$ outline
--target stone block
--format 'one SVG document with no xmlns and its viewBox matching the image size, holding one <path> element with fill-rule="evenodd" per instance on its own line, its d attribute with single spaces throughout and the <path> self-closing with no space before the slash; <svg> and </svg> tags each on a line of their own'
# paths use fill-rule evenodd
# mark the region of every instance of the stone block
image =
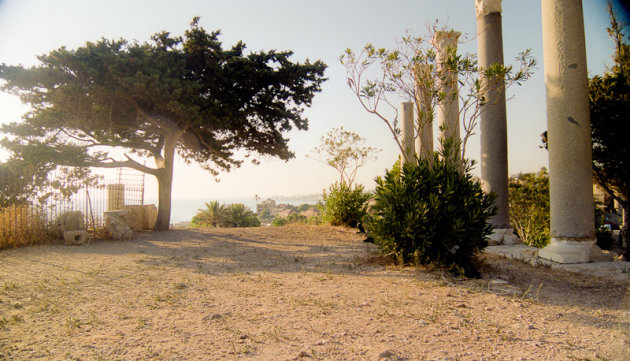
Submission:
<svg viewBox="0 0 630 361">
<path fill-rule="evenodd" d="M 148 205 L 143 205 L 143 217 L 142 228 L 145 229 L 153 229 L 157 221 L 157 209 L 156 205 L 152 204 Z"/>
<path fill-rule="evenodd" d="M 143 226 L 144 214 L 144 210 L 142 205 L 128 205 L 130 206 L 125 206 L 121 209 L 131 211 L 122 219 L 125 224 L 135 232 L 142 230 Z"/>
<path fill-rule="evenodd" d="M 117 217 L 117 214 L 127 214 L 130 212 L 126 210 L 124 211 L 115 211 L 105 212 L 105 218 L 106 228 L 113 239 L 128 240 L 132 238 L 133 232 L 131 228 L 124 223 L 121 219 Z"/>
<path fill-rule="evenodd" d="M 87 231 L 81 230 L 73 230 L 69 231 L 63 231 L 64 245 L 81 245 L 89 242 L 89 235 Z"/>
</svg>

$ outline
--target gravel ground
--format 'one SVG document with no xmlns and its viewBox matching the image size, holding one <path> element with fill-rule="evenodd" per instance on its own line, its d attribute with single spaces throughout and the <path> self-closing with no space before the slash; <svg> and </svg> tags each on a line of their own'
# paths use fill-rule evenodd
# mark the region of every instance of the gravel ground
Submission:
<svg viewBox="0 0 630 361">
<path fill-rule="evenodd" d="M 53 360 L 455 360 L 630 360 L 630 315 L 629 284 L 531 266 L 491 255 L 482 255 L 482 280 L 455 279 L 438 271 L 392 265 L 351 229 L 317 226 L 290 226 L 240 229 L 179 230 L 157 233 L 141 233 L 129 242 L 94 241 L 84 246 L 48 245 L 0 251 L 0 360 L 44 359 Z"/>
</svg>

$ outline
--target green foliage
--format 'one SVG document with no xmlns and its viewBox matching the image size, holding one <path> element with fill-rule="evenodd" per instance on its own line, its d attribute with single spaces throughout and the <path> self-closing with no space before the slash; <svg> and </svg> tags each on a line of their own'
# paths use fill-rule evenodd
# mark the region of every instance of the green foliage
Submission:
<svg viewBox="0 0 630 361">
<path fill-rule="evenodd" d="M 589 97 L 593 150 L 593 165 L 595 180 L 603 188 L 623 206 L 626 211 L 630 205 L 630 143 L 627 138 L 627 132 L 622 130 L 628 128 L 628 114 L 630 114 L 630 46 L 627 42 L 627 38 L 623 31 L 625 25 L 618 21 L 610 3 L 609 4 L 610 26 L 607 30 L 616 45 L 614 57 L 615 65 L 601 76 L 597 75 L 590 79 L 589 86 Z M 628 234 L 628 223 L 626 219 L 623 226 L 625 255 L 630 257 L 630 246 L 627 238 Z"/>
<path fill-rule="evenodd" d="M 550 241 L 550 209 L 549 186 L 549 177 L 547 169 L 543 168 L 537 173 L 532 173 L 520 174 L 515 178 L 510 178 L 508 184 L 509 198 L 510 218 L 511 224 L 525 244 L 541 248 L 546 246 Z"/>
<path fill-rule="evenodd" d="M 191 226 L 196 227 L 255 227 L 260 226 L 260 222 L 255 213 L 244 205 L 240 203 L 232 204 L 225 206 L 216 201 L 206 203 L 206 208 L 200 210 L 193 218 L 191 222 Z"/>
<path fill-rule="evenodd" d="M 322 221 L 335 226 L 345 226 L 356 227 L 362 222 L 366 215 L 367 211 L 367 203 L 370 198 L 370 194 L 364 191 L 364 187 L 360 185 L 351 186 L 344 182 L 337 182 L 330 186 L 328 192 L 324 190 L 322 195 L 323 203 L 320 207 L 322 214 Z"/>
<path fill-rule="evenodd" d="M 466 164 L 465 171 L 460 174 L 457 164 L 435 154 L 431 162 L 423 159 L 418 162 L 409 163 L 402 166 L 398 163 L 383 177 L 376 178 L 375 203 L 372 207 L 369 225 L 370 235 L 374 237 L 376 244 L 385 252 L 394 256 L 402 263 L 425 264 L 434 264 L 447 267 L 456 272 L 472 276 L 479 275 L 473 263 L 474 256 L 487 246 L 487 237 L 492 231 L 492 226 L 486 221 L 497 212 L 493 205 L 494 195 L 484 193 L 479 182 L 472 179 L 469 172 L 471 164 Z"/>
<path fill-rule="evenodd" d="M 308 217 L 295 213 L 294 213 L 286 217 L 275 218 L 270 225 L 275 226 L 283 226 L 291 224 L 303 224 L 318 225 L 320 222 L 320 218 L 315 216 Z"/>
<path fill-rule="evenodd" d="M 245 44 L 239 42 L 230 48 L 223 49 L 217 32 L 206 33 L 196 17 L 183 37 L 163 32 L 153 35 L 150 41 L 142 43 L 103 39 L 95 43 L 89 42 L 73 51 L 63 47 L 39 57 L 40 65 L 29 68 L 0 64 L 0 77 L 2 89 L 21 96 L 22 101 L 31 105 L 32 110 L 24 116 L 24 122 L 2 125 L 0 131 L 10 135 L 2 140 L 2 145 L 11 151 L 13 158 L 34 163 L 88 167 L 129 167 L 155 176 L 159 184 L 158 230 L 168 229 L 170 217 L 170 201 L 174 159 L 176 152 L 188 162 L 195 162 L 214 174 L 242 163 L 235 155 L 236 149 L 243 149 L 247 155 L 254 153 L 273 155 L 285 160 L 294 157 L 283 134 L 294 127 L 301 130 L 307 129 L 308 120 L 303 117 L 304 107 L 310 106 L 315 93 L 320 91 L 326 64 L 319 62 L 293 63 L 290 59 L 292 51 L 262 51 L 245 54 Z M 156 167 L 146 166 L 143 160 L 148 157 L 154 158 Z"/>
</svg>

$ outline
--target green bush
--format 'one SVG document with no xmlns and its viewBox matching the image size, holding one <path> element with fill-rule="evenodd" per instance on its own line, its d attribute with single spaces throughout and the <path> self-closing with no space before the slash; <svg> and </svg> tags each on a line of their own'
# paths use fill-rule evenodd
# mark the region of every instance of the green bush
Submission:
<svg viewBox="0 0 630 361">
<path fill-rule="evenodd" d="M 362 222 L 366 215 L 367 211 L 367 203 L 370 198 L 370 194 L 364 191 L 364 187 L 361 185 L 350 186 L 343 182 L 336 182 L 331 185 L 328 192 L 324 191 L 322 197 L 324 204 L 320 206 L 321 212 L 321 218 L 323 222 L 336 226 L 345 225 L 345 226 L 356 227 Z"/>
<path fill-rule="evenodd" d="M 546 169 L 542 168 L 538 173 L 532 173 L 520 174 L 515 178 L 510 178 L 508 185 L 509 197 L 510 219 L 511 224 L 525 244 L 541 248 L 549 244 L 550 240 L 550 211 L 549 188 L 549 177 Z"/>
<path fill-rule="evenodd" d="M 431 264 L 446 267 L 459 274 L 476 277 L 478 273 L 473 263 L 475 254 L 487 246 L 487 237 L 492 231 L 492 226 L 486 221 L 497 212 L 494 206 L 494 195 L 484 193 L 479 182 L 473 180 L 469 173 L 470 164 L 464 165 L 464 171 L 460 174 L 456 165 L 449 161 L 442 159 L 436 154 L 430 163 L 426 160 L 421 160 L 416 164 L 405 164 L 402 168 L 398 162 L 385 176 L 376 178 L 375 204 L 371 207 L 369 229 L 377 245 L 386 253 L 394 255 L 400 263 Z"/>
<path fill-rule="evenodd" d="M 198 213 L 192 218 L 191 223 L 191 227 L 222 227 L 225 221 L 226 215 L 226 210 L 225 206 L 216 201 L 212 201 L 209 203 L 205 203 L 206 209 L 198 209 Z"/>
</svg>

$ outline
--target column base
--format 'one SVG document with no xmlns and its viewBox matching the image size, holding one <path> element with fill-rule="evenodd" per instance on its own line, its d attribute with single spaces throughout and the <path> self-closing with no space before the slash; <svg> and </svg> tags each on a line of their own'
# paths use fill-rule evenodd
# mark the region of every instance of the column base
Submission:
<svg viewBox="0 0 630 361">
<path fill-rule="evenodd" d="M 511 245 L 521 243 L 517 235 L 514 234 L 514 228 L 495 228 L 492 233 L 488 237 L 489 244 L 496 244 Z"/>
<path fill-rule="evenodd" d="M 552 238 L 551 243 L 538 251 L 538 257 L 560 263 L 582 263 L 595 262 L 610 261 L 610 256 L 603 253 L 601 249 L 595 244 L 595 240 L 587 241 L 577 241 L 566 239 L 560 239 Z"/>
</svg>

